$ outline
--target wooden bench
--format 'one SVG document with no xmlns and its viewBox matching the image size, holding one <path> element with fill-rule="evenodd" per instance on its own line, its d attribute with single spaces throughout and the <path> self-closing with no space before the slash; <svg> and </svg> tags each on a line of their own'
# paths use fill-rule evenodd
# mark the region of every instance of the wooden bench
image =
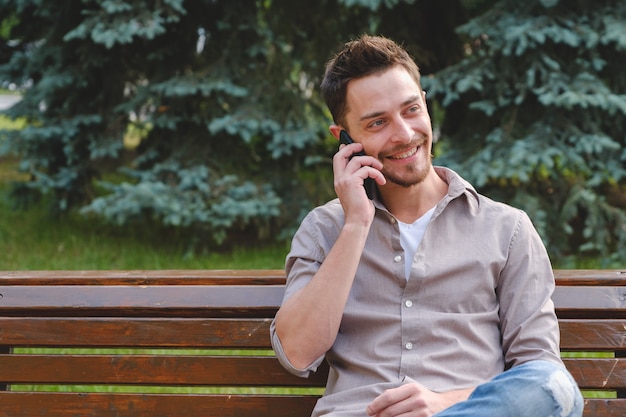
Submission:
<svg viewBox="0 0 626 417">
<path fill-rule="evenodd" d="M 325 383 L 325 370 L 310 379 L 301 379 L 286 373 L 271 354 L 268 333 L 271 320 L 281 302 L 285 278 L 283 272 L 275 270 L 237 271 L 66 271 L 0 272 L 0 417 L 38 416 L 57 417 L 213 417 L 308 417 Z M 626 271 L 561 270 L 555 272 L 558 286 L 554 298 L 561 322 L 563 351 L 604 352 L 604 357 L 566 358 L 565 362 L 583 390 L 608 392 L 613 398 L 586 398 L 584 417 L 626 416 Z M 126 392 L 106 392 L 111 385 Z"/>
</svg>

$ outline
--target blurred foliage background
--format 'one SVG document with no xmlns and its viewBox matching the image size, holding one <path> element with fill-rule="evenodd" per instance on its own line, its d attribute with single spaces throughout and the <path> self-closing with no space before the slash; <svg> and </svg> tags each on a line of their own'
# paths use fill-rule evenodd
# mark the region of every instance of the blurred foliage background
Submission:
<svg viewBox="0 0 626 417">
<path fill-rule="evenodd" d="M 330 117 L 317 90 L 326 60 L 342 43 L 363 33 L 383 34 L 405 45 L 420 66 L 437 137 L 435 163 L 453 167 L 482 193 L 528 211 L 553 257 L 562 268 L 576 266 L 590 258 L 600 266 L 622 265 L 626 255 L 626 76 L 626 2 L 617 0 L 321 0 L 309 3 L 286 0 L 69 0 L 62 2 L 38 0 L 0 0 L 0 87 L 18 90 L 23 99 L 3 113 L 6 119 L 20 122 L 20 129 L 0 127 L 0 156 L 18 158 L 20 175 L 11 188 L 11 201 L 18 210 L 47 204 L 52 216 L 80 216 L 118 228 L 158 230 L 162 237 L 184 235 L 192 251 L 249 244 L 280 244 L 288 240 L 307 210 L 333 197 L 331 159 L 337 145 L 327 132 Z"/>
</svg>

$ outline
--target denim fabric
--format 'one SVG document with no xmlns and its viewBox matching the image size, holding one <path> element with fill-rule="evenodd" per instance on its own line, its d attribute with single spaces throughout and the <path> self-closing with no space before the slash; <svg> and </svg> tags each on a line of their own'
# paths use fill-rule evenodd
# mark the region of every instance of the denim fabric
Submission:
<svg viewBox="0 0 626 417">
<path fill-rule="evenodd" d="M 486 383 L 479 385 L 468 400 L 457 404 L 437 414 L 432 417 L 466 417 L 470 416 L 483 417 L 578 417 L 582 416 L 584 401 L 576 384 L 569 372 L 559 365 L 548 361 L 531 361 L 513 368 L 503 373 Z"/>
</svg>

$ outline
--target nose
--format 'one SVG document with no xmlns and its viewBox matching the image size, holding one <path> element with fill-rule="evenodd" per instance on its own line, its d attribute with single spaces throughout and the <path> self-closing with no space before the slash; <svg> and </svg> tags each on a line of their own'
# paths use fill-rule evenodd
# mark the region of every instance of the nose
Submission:
<svg viewBox="0 0 626 417">
<path fill-rule="evenodd" d="M 412 127 L 407 120 L 401 117 L 397 117 L 393 124 L 393 130 L 391 140 L 395 142 L 402 143 L 407 143 L 411 141 L 414 135 L 414 131 Z"/>
</svg>

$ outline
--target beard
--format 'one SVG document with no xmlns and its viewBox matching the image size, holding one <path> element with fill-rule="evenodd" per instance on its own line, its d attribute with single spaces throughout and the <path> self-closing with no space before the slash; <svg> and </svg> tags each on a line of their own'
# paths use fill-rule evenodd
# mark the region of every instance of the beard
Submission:
<svg viewBox="0 0 626 417">
<path fill-rule="evenodd" d="M 384 166 L 381 171 L 387 180 L 390 182 L 405 188 L 408 188 L 423 182 L 428 175 L 432 164 L 432 155 L 429 154 L 427 161 L 419 161 L 416 164 L 404 166 L 401 171 L 395 171 L 387 170 Z M 427 140 L 423 139 L 420 143 L 413 143 L 412 146 L 419 145 L 418 153 L 423 150 L 420 148 L 427 144 Z M 419 140 L 415 142 L 420 142 Z"/>
<path fill-rule="evenodd" d="M 405 169 L 401 175 L 395 173 L 389 172 L 383 169 L 382 172 L 386 179 L 390 182 L 400 186 L 406 188 L 416 185 L 422 182 L 427 176 L 430 170 L 430 165 L 427 167 L 423 167 L 419 168 L 414 166 L 411 166 Z"/>
</svg>

